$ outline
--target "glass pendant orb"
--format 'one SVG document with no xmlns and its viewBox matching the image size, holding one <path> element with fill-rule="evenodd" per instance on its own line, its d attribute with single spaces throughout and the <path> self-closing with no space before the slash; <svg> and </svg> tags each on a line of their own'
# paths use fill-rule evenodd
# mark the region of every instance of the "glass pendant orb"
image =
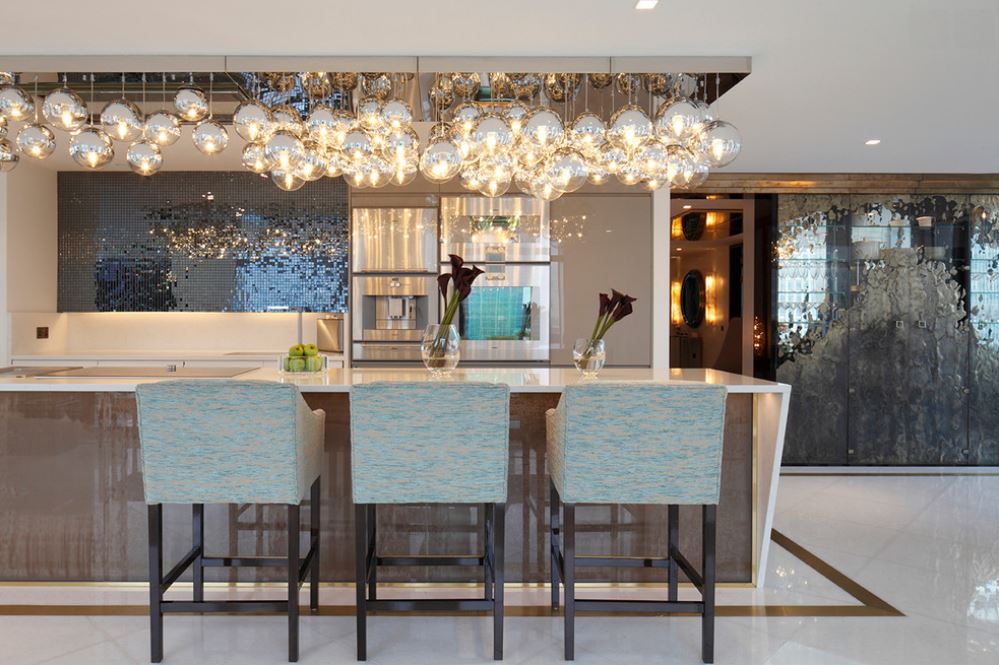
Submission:
<svg viewBox="0 0 999 665">
<path fill-rule="evenodd" d="M 246 143 L 243 149 L 241 160 L 243 167 L 254 173 L 259 174 L 268 172 L 273 166 L 273 161 L 266 155 L 266 148 L 263 143 Z"/>
<path fill-rule="evenodd" d="M 307 97 L 314 99 L 320 99 L 328 97 L 332 92 L 333 87 L 332 82 L 327 72 L 303 72 L 299 74 L 299 79 L 302 90 L 306 93 Z"/>
<path fill-rule="evenodd" d="M 539 107 L 529 114 L 524 125 L 523 136 L 530 144 L 537 148 L 546 149 L 561 139 L 564 134 L 564 128 L 561 118 L 553 111 L 545 107 Z"/>
<path fill-rule="evenodd" d="M 361 129 L 355 129 L 347 133 L 342 147 L 342 151 L 346 158 L 355 164 L 366 160 L 373 152 L 372 140 L 368 133 Z"/>
<path fill-rule="evenodd" d="M 584 151 L 602 146 L 606 141 L 606 125 L 600 117 L 592 112 L 584 112 L 574 120 L 569 131 L 569 136 L 572 143 L 576 148 Z"/>
<path fill-rule="evenodd" d="M 271 181 L 280 189 L 287 192 L 297 191 L 303 187 L 306 181 L 296 175 L 293 171 L 289 170 L 274 169 L 270 173 Z"/>
<path fill-rule="evenodd" d="M 18 155 L 14 146 L 9 140 L 0 138 L 0 172 L 10 172 L 17 166 L 20 160 L 20 156 Z"/>
<path fill-rule="evenodd" d="M 510 73 L 508 76 L 510 84 L 510 91 L 515 99 L 529 100 L 537 95 L 541 87 L 541 78 L 539 74 L 533 73 Z"/>
<path fill-rule="evenodd" d="M 264 140 L 270 131 L 272 123 L 271 110 L 256 100 L 248 100 L 240 104 L 234 111 L 232 124 L 237 135 L 246 141 L 255 142 Z"/>
<path fill-rule="evenodd" d="M 392 165 L 394 169 L 391 178 L 391 184 L 398 186 L 406 186 L 414 181 L 419 170 L 417 164 L 413 162 L 406 162 L 397 164 Z"/>
<path fill-rule="evenodd" d="M 183 120 L 189 122 L 198 122 L 204 119 L 209 113 L 209 103 L 204 91 L 199 88 L 191 86 L 183 86 L 176 91 L 174 99 L 174 106 L 176 111 Z"/>
<path fill-rule="evenodd" d="M 382 188 L 390 183 L 393 174 L 393 170 L 390 164 L 385 160 L 378 157 L 373 157 L 366 163 L 367 184 L 374 188 Z"/>
<path fill-rule="evenodd" d="M 343 175 L 345 179 L 351 187 L 358 189 L 363 189 L 368 187 L 367 178 L 367 168 L 366 163 L 356 164 L 349 163 L 344 166 Z"/>
<path fill-rule="evenodd" d="M 385 144 L 382 149 L 383 156 L 394 165 L 409 162 L 417 163 L 419 155 L 419 138 L 415 130 L 410 128 L 406 129 L 393 131 L 385 137 Z"/>
<path fill-rule="evenodd" d="M 284 104 L 278 106 L 273 109 L 271 114 L 272 124 L 271 128 L 275 132 L 279 131 L 289 133 L 299 138 L 303 137 L 305 133 L 305 126 L 299 112 L 295 107 L 288 104 Z"/>
<path fill-rule="evenodd" d="M 6 137 L 8 130 L 8 121 L 4 116 L 0 116 L 0 139 Z"/>
<path fill-rule="evenodd" d="M 381 107 L 382 122 L 390 132 L 391 131 L 409 128 L 412 124 L 413 116 L 412 110 L 406 102 L 396 99 L 387 100 Z"/>
<path fill-rule="evenodd" d="M 685 164 L 683 170 L 678 173 L 671 183 L 675 187 L 679 189 L 691 189 L 702 185 L 707 179 L 710 173 L 710 167 L 708 161 L 695 155 L 691 155 L 691 157 Z"/>
<path fill-rule="evenodd" d="M 361 78 L 362 88 L 366 94 L 380 100 L 384 100 L 391 96 L 393 88 L 393 82 L 391 77 L 385 73 L 362 73 Z"/>
<path fill-rule="evenodd" d="M 533 179 L 531 183 L 530 190 L 531 195 L 542 200 L 550 202 L 555 200 L 562 196 L 563 192 L 548 179 L 544 176 Z"/>
<path fill-rule="evenodd" d="M 666 185 L 668 181 L 664 179 L 646 178 L 641 181 L 641 186 L 648 191 L 655 191 L 660 189 Z"/>
<path fill-rule="evenodd" d="M 9 120 L 16 121 L 22 121 L 32 116 L 34 112 L 34 102 L 31 96 L 20 88 L 12 85 L 0 87 L 0 114 Z"/>
<path fill-rule="evenodd" d="M 291 172 L 303 156 L 305 148 L 301 140 L 293 134 L 283 131 L 277 131 L 267 141 L 265 145 L 265 154 L 268 160 L 273 164 L 273 168 L 283 172 Z"/>
<path fill-rule="evenodd" d="M 478 169 L 473 166 L 462 169 L 460 176 L 460 183 L 463 188 L 469 191 L 478 192 L 481 188 L 483 183 L 478 171 Z"/>
<path fill-rule="evenodd" d="M 305 122 L 306 134 L 310 139 L 319 143 L 324 146 L 328 145 L 334 139 L 336 120 L 334 114 L 334 110 L 325 105 L 318 105 L 313 107 Z"/>
<path fill-rule="evenodd" d="M 110 162 L 114 156 L 113 140 L 103 131 L 95 127 L 87 127 L 71 137 L 69 151 L 70 155 L 77 164 L 92 169 L 100 168 Z"/>
<path fill-rule="evenodd" d="M 85 102 L 77 93 L 68 88 L 61 88 L 51 92 L 45 97 L 42 108 L 42 112 L 47 122 L 57 129 L 69 132 L 76 132 L 86 124 L 88 117 L 88 110 Z"/>
<path fill-rule="evenodd" d="M 693 162 L 695 161 L 694 157 L 687 149 L 680 145 L 676 144 L 667 145 L 667 158 L 665 166 L 665 178 L 673 185 L 677 187 L 685 187 L 694 168 Z"/>
<path fill-rule="evenodd" d="M 14 73 L 6 71 L 0 71 L 0 86 L 14 85 L 15 81 Z"/>
<path fill-rule="evenodd" d="M 510 103 L 504 112 L 504 116 L 508 122 L 511 130 L 514 136 L 519 136 L 522 132 L 526 118 L 530 111 L 526 105 L 519 101 L 515 101 Z"/>
<path fill-rule="evenodd" d="M 740 154 L 742 143 L 741 136 L 736 127 L 729 123 L 719 120 L 715 120 L 704 126 L 698 135 L 696 142 L 699 151 L 707 161 L 709 166 L 715 168 L 726 166 L 732 162 Z"/>
<path fill-rule="evenodd" d="M 607 138 L 610 142 L 627 151 L 633 150 L 647 138 L 653 135 L 653 125 L 646 112 L 636 105 L 628 105 L 617 110 L 611 118 L 607 133 Z"/>
<path fill-rule="evenodd" d="M 323 147 L 316 141 L 308 140 L 303 143 L 304 149 L 303 157 L 299 161 L 294 170 L 296 175 L 306 181 L 314 181 L 320 179 L 325 175 L 327 168 L 327 164 Z"/>
<path fill-rule="evenodd" d="M 592 73 L 588 75 L 589 82 L 594 89 L 601 89 L 610 86 L 614 78 L 614 74 L 603 72 L 605 73 Z"/>
<path fill-rule="evenodd" d="M 182 131 L 180 119 L 175 114 L 162 110 L 147 116 L 143 133 L 145 139 L 163 147 L 174 144 L 181 136 Z"/>
<path fill-rule="evenodd" d="M 482 114 L 480 107 L 472 102 L 463 102 L 457 106 L 454 112 L 452 122 L 452 129 L 462 136 L 467 137 L 471 135 L 476 123 Z"/>
<path fill-rule="evenodd" d="M 161 168 L 163 161 L 163 157 L 160 147 L 156 143 L 146 140 L 131 144 L 126 153 L 126 160 L 134 173 L 146 176 L 155 174 Z"/>
<path fill-rule="evenodd" d="M 575 97 L 578 91 L 581 79 L 580 75 L 575 73 L 549 73 L 544 75 L 543 83 L 546 96 L 553 102 L 563 103 Z"/>
<path fill-rule="evenodd" d="M 658 96 L 664 95 L 672 88 L 672 75 L 660 73 L 649 73 L 640 75 L 643 89 L 650 94 Z"/>
<path fill-rule="evenodd" d="M 616 175 L 622 166 L 628 162 L 628 156 L 621 148 L 607 143 L 600 151 L 600 160 L 603 167 L 609 174 Z"/>
<path fill-rule="evenodd" d="M 475 152 L 485 155 L 494 155 L 502 151 L 506 151 L 513 143 L 514 135 L 509 125 L 505 119 L 495 114 L 487 114 L 480 117 L 474 124 L 470 137 Z"/>
<path fill-rule="evenodd" d="M 229 140 L 228 132 L 222 124 L 214 120 L 204 120 L 196 126 L 192 135 L 192 139 L 196 148 L 203 154 L 210 156 L 220 153 L 227 147 Z"/>
<path fill-rule="evenodd" d="M 593 185 L 603 185 L 609 180 L 610 174 L 604 165 L 603 162 L 598 159 L 588 163 L 588 172 L 587 181 Z"/>
<path fill-rule="evenodd" d="M 545 149 L 539 148 L 528 142 L 524 141 L 516 152 L 518 162 L 522 168 L 530 170 L 539 165 L 546 155 Z"/>
<path fill-rule="evenodd" d="M 490 198 L 504 195 L 510 188 L 512 181 L 511 176 L 503 179 L 492 178 L 484 180 L 478 191 L 482 195 Z"/>
<path fill-rule="evenodd" d="M 545 174 L 549 181 L 563 192 L 572 192 L 577 190 L 585 184 L 589 173 L 584 158 L 577 150 L 570 148 L 560 148 L 549 159 L 545 170 Z"/>
<path fill-rule="evenodd" d="M 638 92 L 641 82 L 641 75 L 632 73 L 620 73 L 616 75 L 616 86 L 618 93 L 627 96 Z"/>
<path fill-rule="evenodd" d="M 333 111 L 331 144 L 337 147 L 342 147 L 347 134 L 357 126 L 357 122 L 355 116 L 347 110 L 341 109 L 337 109 Z"/>
<path fill-rule="evenodd" d="M 143 135 L 144 123 L 141 112 L 136 105 L 126 98 L 123 97 L 117 100 L 109 102 L 100 113 L 100 122 L 105 132 L 115 140 L 122 141 L 133 141 Z"/>
<path fill-rule="evenodd" d="M 488 74 L 491 99 L 506 99 L 512 97 L 512 93 L 511 89 L 509 76 L 505 73 L 499 72 L 493 72 Z"/>
<path fill-rule="evenodd" d="M 438 75 L 428 94 L 431 107 L 436 110 L 447 110 L 454 102 L 454 93 L 453 86 L 450 79 L 442 76 Z"/>
<path fill-rule="evenodd" d="M 27 156 L 41 160 L 52 154 L 56 147 L 56 141 L 54 133 L 47 126 L 33 123 L 23 126 L 18 133 L 16 139 L 16 144 L 20 151 Z"/>
<path fill-rule="evenodd" d="M 446 138 L 440 137 L 432 140 L 421 156 L 419 165 L 421 174 L 428 180 L 435 183 L 443 183 L 455 177 L 461 168 L 462 161 L 458 146 Z"/>
<path fill-rule="evenodd" d="M 478 73 L 473 72 L 471 73 L 455 73 L 451 74 L 451 81 L 455 93 L 464 98 L 470 98 L 476 96 L 479 91 L 481 83 L 480 77 Z"/>
<path fill-rule="evenodd" d="M 656 132 L 660 138 L 666 141 L 674 141 L 681 142 L 687 139 L 702 123 L 704 119 L 704 110 L 688 98 L 682 97 L 673 100 L 664 102 L 657 111 L 655 121 Z"/>
<path fill-rule="evenodd" d="M 362 99 L 358 102 L 357 111 L 357 118 L 360 126 L 370 131 L 378 131 L 385 125 L 381 114 L 382 110 L 382 103 L 379 99 L 370 96 Z"/>
<path fill-rule="evenodd" d="M 643 142 L 635 151 L 633 160 L 640 170 L 645 179 L 662 180 L 661 176 L 666 165 L 667 157 L 667 151 L 666 146 L 659 141 L 654 139 L 650 139 Z"/>
<path fill-rule="evenodd" d="M 631 186 L 638 184 L 642 180 L 643 176 L 642 171 L 636 163 L 629 161 L 621 165 L 618 169 L 615 174 L 619 181 L 624 185 Z"/>
<path fill-rule="evenodd" d="M 338 150 L 331 150 L 326 154 L 327 170 L 324 176 L 334 178 L 343 175 L 343 169 L 344 159 L 342 153 Z"/>
<path fill-rule="evenodd" d="M 357 87 L 358 81 L 358 76 L 356 73 L 348 72 L 335 72 L 330 75 L 330 79 L 333 87 L 343 92 L 348 92 Z"/>
<path fill-rule="evenodd" d="M 512 180 L 514 165 L 510 157 L 504 153 L 500 153 L 495 155 L 485 156 L 478 161 L 477 168 L 479 179 L 483 181 L 492 180 Z"/>
</svg>

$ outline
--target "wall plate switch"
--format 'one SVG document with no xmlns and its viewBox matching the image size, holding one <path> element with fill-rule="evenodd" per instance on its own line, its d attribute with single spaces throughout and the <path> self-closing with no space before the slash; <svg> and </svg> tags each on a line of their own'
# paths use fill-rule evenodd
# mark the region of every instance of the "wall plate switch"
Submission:
<svg viewBox="0 0 999 665">
<path fill-rule="evenodd" d="M 49 339 L 49 328 L 46 326 L 42 327 L 36 327 L 36 339 Z"/>
</svg>

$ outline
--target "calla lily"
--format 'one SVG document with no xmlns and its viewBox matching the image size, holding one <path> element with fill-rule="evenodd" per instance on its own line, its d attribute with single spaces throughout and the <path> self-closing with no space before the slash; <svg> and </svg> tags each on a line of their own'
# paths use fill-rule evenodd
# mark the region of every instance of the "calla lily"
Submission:
<svg viewBox="0 0 999 665">
<path fill-rule="evenodd" d="M 448 326 L 452 325 L 454 317 L 457 312 L 459 303 L 470 295 L 473 281 L 484 271 L 476 266 L 466 267 L 463 258 L 452 253 L 449 257 L 451 265 L 451 273 L 438 275 L 437 281 L 440 292 L 446 303 L 439 330 L 434 346 L 435 350 L 439 346 L 442 354 L 444 336 Z M 454 285 L 449 298 L 448 292 L 450 283 Z"/>
<path fill-rule="evenodd" d="M 604 337 L 614 323 L 633 313 L 633 304 L 637 299 L 612 288 L 610 297 L 605 293 L 599 293 L 599 313 L 590 337 L 591 345 Z"/>
</svg>

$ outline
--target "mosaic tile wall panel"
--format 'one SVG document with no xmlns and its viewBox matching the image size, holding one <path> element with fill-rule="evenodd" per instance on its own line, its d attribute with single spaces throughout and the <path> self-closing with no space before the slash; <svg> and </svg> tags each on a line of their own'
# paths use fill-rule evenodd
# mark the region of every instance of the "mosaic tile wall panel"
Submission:
<svg viewBox="0 0 999 665">
<path fill-rule="evenodd" d="M 779 197 L 778 269 L 778 379 L 793 386 L 784 462 L 789 463 L 904 465 L 993 465 L 999 463 L 999 340 L 999 197 L 966 196 L 872 196 L 802 195 Z"/>
<path fill-rule="evenodd" d="M 259 312 L 282 307 L 300 307 L 310 311 L 338 312 L 347 310 L 347 275 L 348 191 L 342 179 L 320 179 L 293 193 L 280 191 L 254 174 L 239 172 L 165 172 L 148 179 L 129 173 L 65 173 L 59 173 L 59 310 L 68 312 L 91 311 L 214 311 Z"/>
</svg>

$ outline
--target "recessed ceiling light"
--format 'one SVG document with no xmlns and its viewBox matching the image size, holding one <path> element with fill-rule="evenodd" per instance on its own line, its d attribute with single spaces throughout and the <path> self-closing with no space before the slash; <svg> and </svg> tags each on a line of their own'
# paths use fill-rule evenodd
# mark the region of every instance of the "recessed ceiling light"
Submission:
<svg viewBox="0 0 999 665">
<path fill-rule="evenodd" d="M 635 7 L 636 10 L 650 10 L 655 8 L 658 4 L 658 0 L 637 0 Z"/>
<path fill-rule="evenodd" d="M 682 209 L 687 210 L 688 210 L 692 208 L 692 205 L 690 204 L 686 204 L 682 206 Z"/>
<path fill-rule="evenodd" d="M 865 140 L 865 145 L 872 146 L 878 145 L 881 143 L 881 139 L 873 138 L 866 141 Z"/>
</svg>

